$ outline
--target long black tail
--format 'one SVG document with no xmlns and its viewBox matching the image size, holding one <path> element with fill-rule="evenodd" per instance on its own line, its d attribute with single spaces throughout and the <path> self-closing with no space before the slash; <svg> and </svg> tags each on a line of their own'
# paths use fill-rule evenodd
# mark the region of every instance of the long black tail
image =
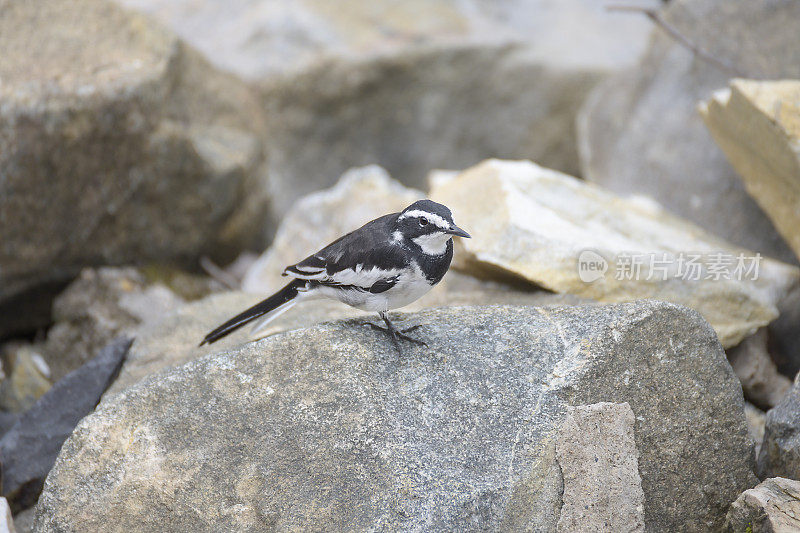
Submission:
<svg viewBox="0 0 800 533">
<path fill-rule="evenodd" d="M 211 344 L 250 322 L 274 310 L 292 300 L 298 295 L 299 289 L 305 286 L 308 281 L 296 279 L 271 296 L 239 314 L 218 327 L 206 335 L 200 345 Z"/>
</svg>

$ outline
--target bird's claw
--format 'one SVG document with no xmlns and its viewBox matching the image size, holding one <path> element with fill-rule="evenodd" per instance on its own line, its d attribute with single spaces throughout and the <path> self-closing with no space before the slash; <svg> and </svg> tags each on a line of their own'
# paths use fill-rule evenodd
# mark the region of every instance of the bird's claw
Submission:
<svg viewBox="0 0 800 533">
<path fill-rule="evenodd" d="M 407 333 L 416 330 L 423 325 L 417 325 L 401 330 L 380 326 L 370 322 L 364 322 L 363 324 L 371 327 L 372 329 L 388 333 L 393 344 L 399 353 L 402 355 L 402 351 L 399 340 L 403 340 L 420 346 L 428 347 L 427 343 L 421 340 L 412 337 L 406 334 Z"/>
</svg>

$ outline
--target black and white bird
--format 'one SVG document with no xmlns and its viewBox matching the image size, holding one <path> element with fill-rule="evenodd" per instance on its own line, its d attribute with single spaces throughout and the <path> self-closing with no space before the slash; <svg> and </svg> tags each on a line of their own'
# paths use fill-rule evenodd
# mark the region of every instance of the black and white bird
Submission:
<svg viewBox="0 0 800 533">
<path fill-rule="evenodd" d="M 388 311 L 408 305 L 421 297 L 440 281 L 448 270 L 453 256 L 453 236 L 469 238 L 469 234 L 455 225 L 451 212 L 446 206 L 429 200 L 419 200 L 400 212 L 382 216 L 347 234 L 297 264 L 285 268 L 283 275 L 294 278 L 286 286 L 271 296 L 234 317 L 206 335 L 200 345 L 212 343 L 248 323 L 261 318 L 260 326 L 265 324 L 300 301 L 317 298 L 331 298 L 360 309 L 377 312 L 386 325 L 386 329 L 371 324 L 374 328 L 388 331 L 396 348 L 400 351 L 399 338 L 419 344 L 424 343 L 406 335 L 409 330 L 398 331 L 386 315 Z"/>
</svg>

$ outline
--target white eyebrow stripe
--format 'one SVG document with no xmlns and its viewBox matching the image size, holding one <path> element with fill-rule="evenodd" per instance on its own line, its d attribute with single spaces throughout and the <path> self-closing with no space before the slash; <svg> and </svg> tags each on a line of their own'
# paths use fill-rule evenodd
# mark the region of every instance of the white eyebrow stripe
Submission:
<svg viewBox="0 0 800 533">
<path fill-rule="evenodd" d="M 438 215 L 420 210 L 414 210 L 403 213 L 398 219 L 399 220 L 410 217 L 424 217 L 437 226 L 443 229 L 449 229 L 450 225 L 445 219 Z"/>
</svg>

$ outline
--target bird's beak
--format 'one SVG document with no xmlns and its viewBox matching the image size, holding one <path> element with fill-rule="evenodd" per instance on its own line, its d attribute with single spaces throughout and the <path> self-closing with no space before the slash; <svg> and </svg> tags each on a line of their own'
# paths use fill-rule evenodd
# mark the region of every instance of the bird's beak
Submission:
<svg viewBox="0 0 800 533">
<path fill-rule="evenodd" d="M 447 233 L 456 236 L 466 238 L 471 238 L 471 236 L 465 231 L 458 227 L 454 225 L 451 228 L 445 232 Z"/>
</svg>

